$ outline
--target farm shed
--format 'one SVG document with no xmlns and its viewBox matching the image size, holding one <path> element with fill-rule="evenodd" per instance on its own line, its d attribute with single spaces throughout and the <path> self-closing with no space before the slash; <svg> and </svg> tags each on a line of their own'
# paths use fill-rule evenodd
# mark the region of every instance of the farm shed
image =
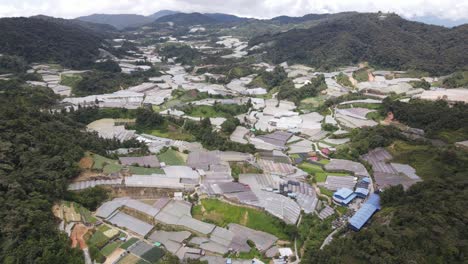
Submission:
<svg viewBox="0 0 468 264">
<path fill-rule="evenodd" d="M 360 163 L 348 160 L 338 159 L 332 159 L 329 163 L 324 166 L 324 168 L 328 171 L 343 171 L 350 172 L 354 173 L 355 176 L 370 177 L 370 176 L 366 168 Z"/>
<path fill-rule="evenodd" d="M 113 215 L 106 220 L 108 221 L 114 225 L 125 228 L 130 231 L 139 235 L 144 236 L 150 232 L 153 228 L 153 225 L 149 224 L 134 217 L 129 215 L 122 212 L 118 212 Z"/>
<path fill-rule="evenodd" d="M 373 214 L 379 210 L 380 210 L 380 196 L 377 194 L 371 194 L 369 198 L 355 214 L 350 218 L 349 223 L 349 227 L 355 231 L 359 231 L 369 220 L 373 215 Z"/>
<path fill-rule="evenodd" d="M 321 186 L 334 191 L 343 188 L 354 189 L 356 182 L 355 177 L 351 176 L 336 176 L 331 175 L 327 176 L 326 181 L 322 183 L 317 183 Z"/>
</svg>

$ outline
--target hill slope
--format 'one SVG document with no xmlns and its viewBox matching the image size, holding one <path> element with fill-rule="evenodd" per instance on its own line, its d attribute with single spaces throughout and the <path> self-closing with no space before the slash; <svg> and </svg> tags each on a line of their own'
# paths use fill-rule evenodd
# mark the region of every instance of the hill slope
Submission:
<svg viewBox="0 0 468 264">
<path fill-rule="evenodd" d="M 396 15 L 392 15 L 382 18 L 377 14 L 359 14 L 352 13 L 333 19 L 327 19 L 308 29 L 297 29 L 277 34 L 260 36 L 252 39 L 249 44 L 253 46 L 262 43 L 268 44 L 259 51 L 267 50 L 267 57 L 276 63 L 286 61 L 303 63 L 319 67 L 333 67 L 353 64 L 363 61 L 367 61 L 373 65 L 384 68 L 405 69 L 419 69 L 434 73 L 446 73 L 466 67 L 468 45 L 465 41 L 468 37 L 468 26 L 464 25 L 456 28 L 450 29 L 405 20 Z"/>
<path fill-rule="evenodd" d="M 29 62 L 52 62 L 59 63 L 65 66 L 75 68 L 79 68 L 88 66 L 94 63 L 99 54 L 99 48 L 101 48 L 103 43 L 102 35 L 80 26 L 69 22 L 58 23 L 52 20 L 37 18 L 1 18 L 0 23 L 0 54 L 4 54 L 15 55 L 23 57 Z"/>
<path fill-rule="evenodd" d="M 95 23 L 111 25 L 118 29 L 122 29 L 128 27 L 140 26 L 153 21 L 154 19 L 150 17 L 142 16 L 144 15 L 128 14 L 93 14 L 88 16 L 84 16 L 76 18 L 78 20 Z"/>
<path fill-rule="evenodd" d="M 153 20 L 155 20 L 162 17 L 169 15 L 171 15 L 176 14 L 181 12 L 169 10 L 161 10 L 153 14 L 148 16 L 150 18 Z"/>
<path fill-rule="evenodd" d="M 156 23 L 164 23 L 171 22 L 179 26 L 199 25 L 216 23 L 217 21 L 216 19 L 200 13 L 178 13 L 176 14 L 170 15 L 162 17 L 154 21 Z"/>
</svg>

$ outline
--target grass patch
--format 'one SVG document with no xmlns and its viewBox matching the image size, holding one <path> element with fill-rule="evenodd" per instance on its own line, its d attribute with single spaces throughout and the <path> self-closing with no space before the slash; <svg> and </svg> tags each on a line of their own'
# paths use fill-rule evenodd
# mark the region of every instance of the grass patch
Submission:
<svg viewBox="0 0 468 264">
<path fill-rule="evenodd" d="M 144 133 L 159 137 L 168 138 L 176 140 L 188 141 L 191 142 L 195 141 L 195 137 L 191 134 L 186 132 L 180 127 L 174 124 L 166 122 L 167 123 L 160 127 L 162 128 L 147 130 L 143 131 Z"/>
<path fill-rule="evenodd" d="M 155 263 L 164 256 L 164 251 L 161 249 L 157 247 L 153 247 L 153 248 L 146 252 L 140 257 L 150 263 Z"/>
<path fill-rule="evenodd" d="M 437 136 L 440 139 L 446 142 L 453 144 L 453 143 L 466 140 L 468 137 L 468 128 L 462 128 L 460 129 L 451 131 L 447 130 L 439 132 Z"/>
<path fill-rule="evenodd" d="M 92 169 L 99 170 L 104 170 L 106 166 L 110 166 L 106 169 L 109 171 L 112 171 L 118 168 L 118 167 L 122 168 L 121 167 L 117 160 L 110 159 L 97 154 L 91 153 L 89 154 L 91 158 L 92 156 L 93 161 L 93 164 Z"/>
<path fill-rule="evenodd" d="M 224 228 L 228 223 L 235 223 L 243 225 L 253 229 L 266 232 L 274 235 L 282 239 L 289 239 L 283 227 L 284 225 L 279 219 L 265 212 L 251 208 L 242 207 L 229 204 L 216 199 L 201 199 L 201 205 L 194 206 L 192 213 L 194 218 L 204 221 L 213 223 Z M 206 211 L 202 212 L 202 205 L 205 210 Z"/>
<path fill-rule="evenodd" d="M 138 239 L 134 237 L 131 238 L 127 240 L 127 241 L 120 245 L 120 248 L 124 249 L 125 250 L 126 250 L 132 245 L 138 241 Z"/>
<path fill-rule="evenodd" d="M 185 165 L 186 163 L 184 154 L 181 153 L 172 149 L 167 149 L 167 150 L 157 155 L 158 158 L 160 162 L 164 162 L 167 165 Z"/>
<path fill-rule="evenodd" d="M 325 188 L 326 187 L 319 186 L 319 188 L 321 192 L 321 194 L 323 194 L 327 196 L 332 197 L 334 192 Z"/>
<path fill-rule="evenodd" d="M 213 106 L 201 105 L 195 106 L 191 105 L 187 105 L 181 108 L 187 115 L 195 117 L 207 117 L 211 118 L 218 117 L 222 117 L 226 118 L 238 115 L 244 113 L 248 111 L 248 107 L 245 105 L 230 104 L 226 105 L 218 104 Z"/>
<path fill-rule="evenodd" d="M 81 75 L 77 74 L 69 74 L 65 75 L 61 75 L 61 79 L 60 84 L 74 88 L 78 85 L 77 84 L 84 78 Z"/>
<path fill-rule="evenodd" d="M 109 173 L 107 174 L 112 173 L 119 172 L 123 167 L 122 165 L 118 164 L 106 164 L 103 169 L 104 174 L 105 173 Z"/>
<path fill-rule="evenodd" d="M 258 174 L 263 173 L 263 170 L 255 167 L 250 164 L 246 162 L 232 162 L 230 163 L 231 169 L 231 173 L 234 179 L 237 180 L 240 174 L 248 174 L 246 173 L 253 174 Z"/>
<path fill-rule="evenodd" d="M 96 224 L 97 220 L 94 216 L 93 217 L 90 211 L 86 208 L 76 203 L 74 205 L 77 210 L 78 208 L 78 210 L 80 214 L 83 218 L 85 222 L 94 224 L 95 222 Z"/>
<path fill-rule="evenodd" d="M 266 259 L 263 255 L 257 248 L 253 246 L 249 252 L 240 252 L 237 254 L 232 254 L 232 253 L 227 256 L 229 258 L 240 259 L 244 259 L 251 260 L 255 258 L 256 258 L 264 262 L 265 263 L 269 263 L 269 259 Z"/>
<path fill-rule="evenodd" d="M 318 250 L 326 237 L 332 232 L 332 222 L 336 217 L 329 217 L 324 220 L 320 220 L 317 215 L 313 214 L 309 214 L 303 216 L 301 223 L 298 229 L 297 245 L 298 249 L 303 246 L 309 250 Z"/>
<path fill-rule="evenodd" d="M 369 112 L 366 116 L 366 118 L 376 121 L 377 121 L 377 122 L 385 119 L 385 116 L 383 116 L 377 111 L 375 112 Z"/>
<path fill-rule="evenodd" d="M 149 168 L 134 166 L 128 166 L 129 169 L 132 174 L 144 175 L 157 174 L 164 174 L 164 170 L 163 170 L 159 168 Z"/>
<path fill-rule="evenodd" d="M 111 239 L 106 236 L 101 231 L 97 230 L 90 238 L 87 242 L 89 244 L 95 245 L 97 248 L 101 248 Z"/>
<path fill-rule="evenodd" d="M 299 110 L 316 110 L 322 106 L 326 100 L 327 99 L 323 96 L 315 96 L 317 97 L 312 97 L 306 98 L 300 101 L 299 107 Z"/>
<path fill-rule="evenodd" d="M 329 161 L 331 160 L 326 159 L 322 159 L 318 161 L 320 163 L 325 165 L 331 162 Z"/>
<path fill-rule="evenodd" d="M 393 162 L 401 163 L 410 165 L 416 169 L 416 174 L 424 178 L 436 178 L 442 175 L 447 174 L 447 171 L 451 171 L 449 164 L 438 158 L 435 152 L 440 150 L 429 145 L 418 145 L 403 141 L 395 141 L 388 149 L 393 156 Z"/>
<path fill-rule="evenodd" d="M 348 207 L 342 206 L 336 206 L 338 207 L 334 208 L 340 215 L 342 215 L 346 214 L 347 210 L 348 212 Z"/>
<path fill-rule="evenodd" d="M 321 166 L 309 163 L 304 162 L 300 164 L 299 165 L 298 167 L 304 171 L 312 175 L 316 175 L 315 174 L 320 172 L 324 172 L 323 168 Z"/>
<path fill-rule="evenodd" d="M 99 231 L 103 233 L 111 229 L 109 226 L 102 224 L 104 225 L 100 225 L 97 229 Z"/>
<path fill-rule="evenodd" d="M 118 248 L 121 244 L 121 242 L 117 242 L 115 241 L 108 244 L 103 248 L 102 247 L 101 252 L 104 256 L 108 257 L 107 256 L 111 255 L 114 250 Z"/>
<path fill-rule="evenodd" d="M 353 73 L 353 78 L 357 80 L 359 82 L 365 82 L 369 80 L 369 76 L 367 70 L 369 69 L 365 68 L 363 68 L 358 70 L 354 72 Z"/>
</svg>

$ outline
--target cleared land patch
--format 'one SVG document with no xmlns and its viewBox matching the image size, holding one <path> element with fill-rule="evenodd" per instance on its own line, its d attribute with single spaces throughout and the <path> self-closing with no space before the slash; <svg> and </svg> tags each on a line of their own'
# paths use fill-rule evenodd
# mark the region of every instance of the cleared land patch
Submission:
<svg viewBox="0 0 468 264">
<path fill-rule="evenodd" d="M 193 206 L 192 213 L 193 217 L 200 220 L 213 223 L 219 226 L 224 227 L 231 223 L 235 223 L 243 225 L 253 229 L 266 232 L 274 235 L 282 239 L 289 239 L 282 227 L 281 221 L 273 216 L 268 214 L 265 212 L 251 208 L 232 205 L 216 199 L 201 199 L 201 205 Z"/>
<path fill-rule="evenodd" d="M 185 154 L 183 154 L 179 152 L 172 149 L 169 149 L 157 155 L 158 158 L 160 162 L 164 162 L 167 165 L 185 165 L 186 163 L 186 159 Z"/>
</svg>

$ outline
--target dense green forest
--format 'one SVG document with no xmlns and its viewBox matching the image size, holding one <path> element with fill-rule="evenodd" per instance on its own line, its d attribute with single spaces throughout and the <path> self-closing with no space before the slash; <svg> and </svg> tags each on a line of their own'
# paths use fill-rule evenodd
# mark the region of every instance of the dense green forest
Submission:
<svg viewBox="0 0 468 264">
<path fill-rule="evenodd" d="M 397 100 L 392 100 L 389 98 L 384 99 L 384 112 L 393 112 L 396 119 L 401 122 L 415 128 L 423 129 L 428 137 L 438 137 L 443 136 L 444 132 L 452 134 L 453 137 L 459 138 L 459 141 L 464 140 L 468 137 L 468 104 L 458 103 L 451 106 L 445 101 L 442 100 L 434 102 L 421 100 L 412 100 L 408 103 L 404 103 Z"/>
<path fill-rule="evenodd" d="M 79 81 L 74 85 L 72 85 L 73 95 L 83 96 L 110 93 L 133 86 L 138 85 L 148 80 L 149 77 L 153 77 L 162 76 L 158 68 L 154 67 L 147 71 L 136 71 L 129 74 L 120 72 L 121 70 L 118 64 L 112 61 L 107 61 L 100 63 L 96 63 L 94 66 L 96 70 L 84 73 Z"/>
<path fill-rule="evenodd" d="M 99 48 L 103 47 L 103 42 L 102 35 L 73 23 L 57 23 L 56 21 L 39 18 L 1 18 L 0 23 L 0 54 L 16 55 L 22 57 L 29 62 L 35 62 L 58 63 L 64 66 L 74 68 L 84 68 L 92 65 L 99 55 Z"/>
<path fill-rule="evenodd" d="M 397 128 L 378 126 L 359 130 L 353 130 L 349 147 L 339 151 L 335 157 L 359 160 L 359 156 L 376 147 L 386 147 L 394 154 L 394 161 L 409 164 L 414 167 L 417 174 L 425 180 L 414 185 L 405 192 L 401 186 L 392 187 L 381 194 L 383 210 L 376 215 L 369 226 L 359 232 L 353 232 L 343 237 L 335 238 L 331 244 L 322 250 L 306 247 L 303 263 L 466 263 L 468 248 L 467 240 L 468 234 L 466 209 L 468 205 L 468 197 L 466 177 L 468 173 L 468 152 L 450 145 L 435 147 L 430 142 L 417 140 L 407 141 Z M 449 107 L 443 102 L 432 102 L 412 101 L 408 103 L 386 100 L 385 105 L 393 109 L 397 118 L 413 126 L 428 129 L 432 134 L 444 127 L 449 130 L 457 130 L 468 124 L 462 121 L 466 118 L 466 106 Z M 457 119 L 459 124 L 455 124 Z"/>
<path fill-rule="evenodd" d="M 119 148 L 123 144 L 110 140 L 99 139 L 96 134 L 84 133 L 84 126 L 61 114 L 52 114 L 46 109 L 55 103 L 57 99 L 50 89 L 37 87 L 33 88 L 23 87 L 18 81 L 0 81 L 0 148 L 0 217 L 2 221 L 0 228 L 0 263 L 83 263 L 82 252 L 70 248 L 69 241 L 66 235 L 59 232 L 51 210 L 54 201 L 63 199 L 66 193 L 68 181 L 79 173 L 78 162 L 86 150 L 105 155 L 108 148 Z"/>
<path fill-rule="evenodd" d="M 310 97 L 314 97 L 318 95 L 323 90 L 327 89 L 327 86 L 325 82 L 325 78 L 322 74 L 314 78 L 312 78 L 309 83 L 300 88 L 295 89 L 294 84 L 290 80 L 287 82 L 282 84 L 279 91 L 278 96 L 279 99 L 283 99 L 295 102 L 299 106 L 300 101 L 306 98 Z"/>
<path fill-rule="evenodd" d="M 327 69 L 332 69 L 338 66 L 349 65 L 364 61 L 381 68 L 404 69 L 419 69 L 434 74 L 452 73 L 456 70 L 463 70 L 466 66 L 468 45 L 466 41 L 468 37 L 468 25 L 464 25 L 450 29 L 406 20 L 394 14 L 385 14 L 385 19 L 376 13 L 367 14 L 359 13 L 352 13 L 335 18 L 330 18 L 307 29 L 295 29 L 272 35 L 265 35 L 253 38 L 249 43 L 250 47 L 263 43 L 268 44 L 256 52 L 268 51 L 266 57 L 276 63 L 287 61 L 308 64 L 318 68 Z"/>
</svg>

